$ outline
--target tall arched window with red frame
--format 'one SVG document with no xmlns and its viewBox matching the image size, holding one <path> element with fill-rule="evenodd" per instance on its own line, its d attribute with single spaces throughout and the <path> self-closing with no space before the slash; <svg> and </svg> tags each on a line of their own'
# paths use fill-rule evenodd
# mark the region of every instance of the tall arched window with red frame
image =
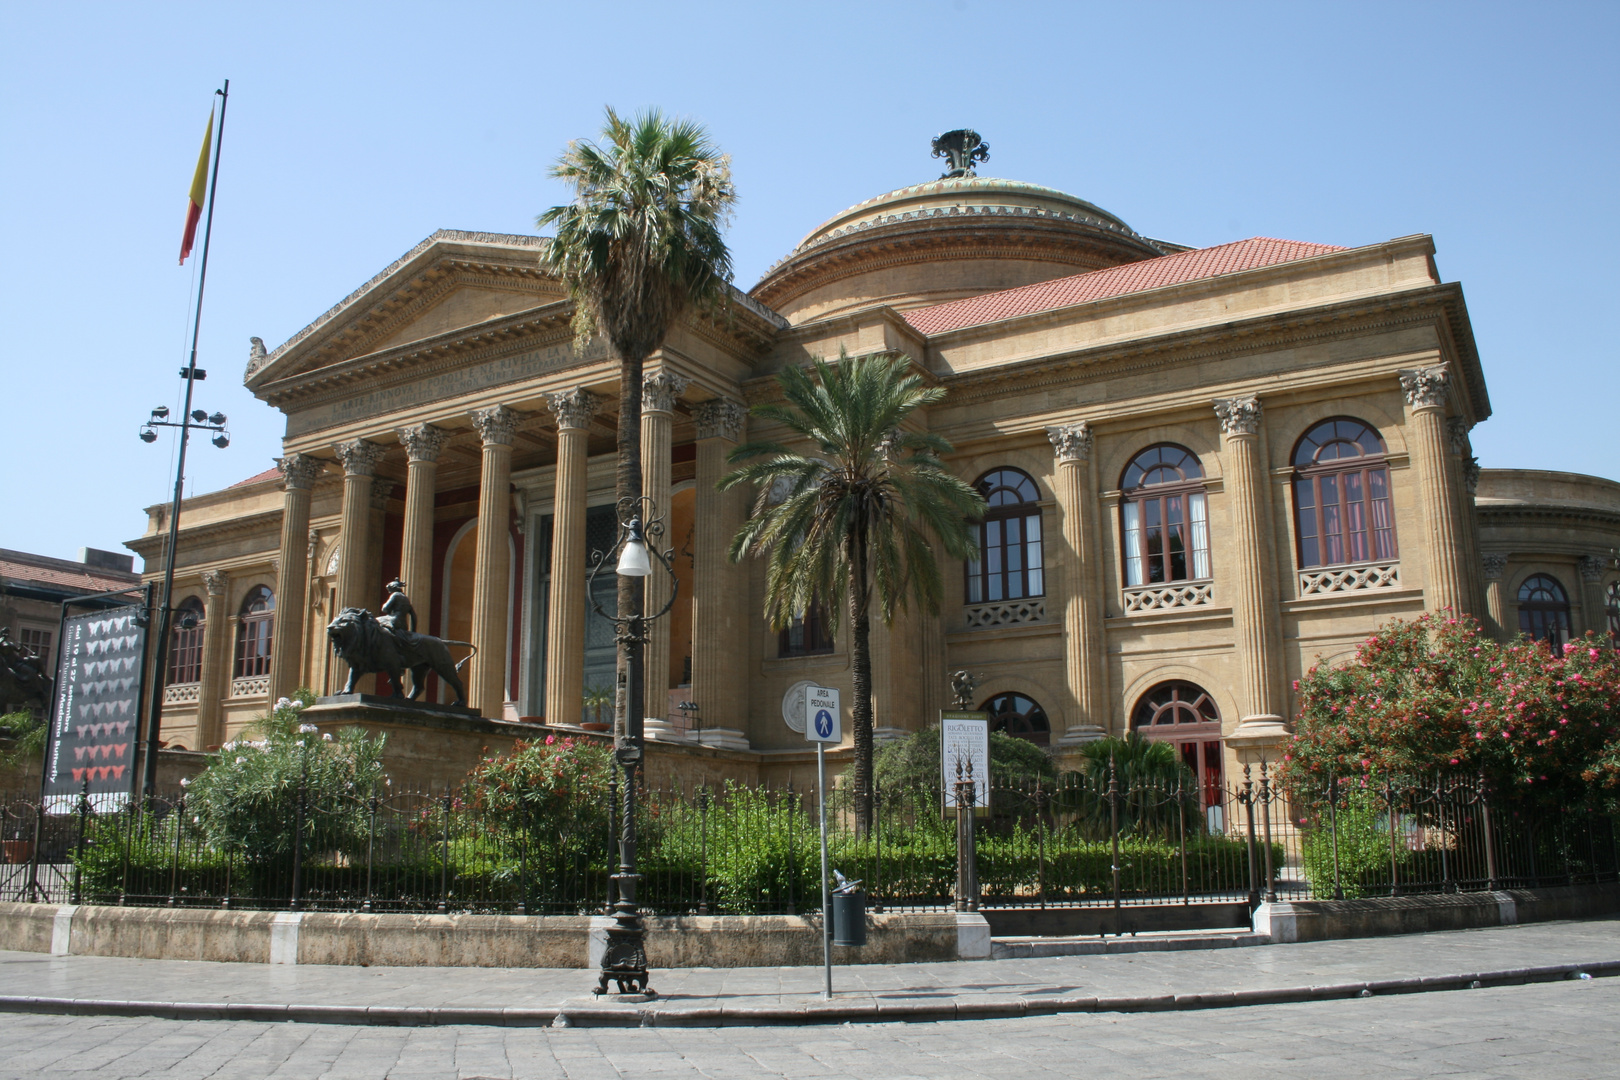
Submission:
<svg viewBox="0 0 1620 1080">
<path fill-rule="evenodd" d="M 1146 738 L 1175 743 L 1183 761 L 1197 778 L 1200 803 L 1210 832 L 1224 832 L 1225 814 L 1223 749 L 1220 714 L 1213 698 L 1200 686 L 1182 679 L 1157 683 L 1140 697 L 1131 715 L 1131 728 Z"/>
<path fill-rule="evenodd" d="M 182 601 L 174 610 L 173 622 L 174 626 L 170 647 L 166 685 L 195 683 L 200 681 L 205 611 L 204 603 L 195 595 Z"/>
<path fill-rule="evenodd" d="M 239 617 L 234 678 L 265 676 L 269 671 L 273 642 L 274 598 L 272 591 L 266 585 L 258 585 L 249 591 L 242 604 Z"/>
<path fill-rule="evenodd" d="M 1358 419 L 1340 417 L 1316 424 L 1298 441 L 1293 456 L 1297 552 L 1300 569 L 1397 559 L 1398 549 L 1392 508 L 1386 444 L 1376 429 Z"/>
<path fill-rule="evenodd" d="M 1209 529 L 1203 471 L 1198 458 L 1189 450 L 1173 444 L 1159 444 L 1134 456 L 1121 477 L 1121 520 L 1126 587 L 1211 578 Z"/>
<path fill-rule="evenodd" d="M 965 563 L 967 604 L 995 603 L 1044 596 L 1044 566 L 1040 496 L 1034 481 L 1026 473 L 1014 468 L 998 468 L 983 475 L 975 485 L 989 507 L 980 526 L 980 557 Z"/>
</svg>

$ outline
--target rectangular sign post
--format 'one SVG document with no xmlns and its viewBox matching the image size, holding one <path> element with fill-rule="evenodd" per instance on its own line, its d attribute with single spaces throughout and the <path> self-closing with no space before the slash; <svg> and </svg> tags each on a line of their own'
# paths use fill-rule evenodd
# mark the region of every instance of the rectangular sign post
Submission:
<svg viewBox="0 0 1620 1080">
<path fill-rule="evenodd" d="M 838 745 L 842 742 L 840 693 L 837 689 L 812 685 L 805 689 L 805 738 L 817 744 L 818 799 L 820 823 L 821 889 L 823 924 L 823 944 L 825 977 L 824 1000 L 832 997 L 831 922 L 827 834 L 825 759 L 825 745 Z"/>
<path fill-rule="evenodd" d="M 146 630 L 136 620 L 142 608 L 131 606 L 64 618 L 59 647 L 59 664 L 46 752 L 42 797 L 47 813 L 59 815 L 75 813 L 81 792 L 87 793 L 92 807 L 99 812 L 121 809 L 129 797 L 139 726 Z"/>
<path fill-rule="evenodd" d="M 941 713 L 941 776 L 945 811 L 957 809 L 955 786 L 959 779 L 971 778 L 974 784 L 974 810 L 977 817 L 988 815 L 990 803 L 990 766 L 988 716 L 981 712 L 958 712 L 946 711 Z"/>
</svg>

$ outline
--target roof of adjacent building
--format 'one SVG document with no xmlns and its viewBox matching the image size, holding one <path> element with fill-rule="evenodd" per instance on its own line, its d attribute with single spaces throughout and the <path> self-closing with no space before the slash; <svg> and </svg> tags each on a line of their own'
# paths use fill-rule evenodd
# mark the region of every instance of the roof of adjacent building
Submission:
<svg viewBox="0 0 1620 1080">
<path fill-rule="evenodd" d="M 1070 306 L 1111 297 L 1299 260 L 1347 249 L 1340 246 L 1258 237 L 1208 248 L 1192 250 L 906 311 L 904 319 L 921 333 L 929 335 Z"/>
<path fill-rule="evenodd" d="M 9 585 L 35 586 L 60 591 L 65 595 L 90 595 L 138 586 L 141 579 L 140 574 L 92 567 L 80 562 L 0 548 L 0 579 Z"/>
<path fill-rule="evenodd" d="M 269 480 L 279 478 L 280 470 L 276 466 L 228 486 L 232 488 L 244 486 Z"/>
</svg>

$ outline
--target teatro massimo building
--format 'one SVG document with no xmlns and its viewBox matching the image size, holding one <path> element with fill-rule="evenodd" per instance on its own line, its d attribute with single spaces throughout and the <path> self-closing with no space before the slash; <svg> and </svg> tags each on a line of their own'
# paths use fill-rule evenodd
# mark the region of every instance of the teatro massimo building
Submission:
<svg viewBox="0 0 1620 1080">
<path fill-rule="evenodd" d="M 1209 787 L 1286 736 L 1296 679 L 1315 663 L 1343 661 L 1380 623 L 1442 609 L 1471 613 L 1500 635 L 1620 633 L 1620 483 L 1575 473 L 1481 469 L 1469 436 L 1492 412 L 1461 284 L 1443 281 L 1426 234 L 1357 247 L 1257 237 L 1196 250 L 1145 233 L 1082 198 L 1030 182 L 967 175 L 890 191 L 826 218 L 717 318 L 689 315 L 647 364 L 641 433 L 646 491 L 666 511 L 679 599 L 656 627 L 646 672 L 650 770 L 769 780 L 808 775 L 804 737 L 783 715 L 807 681 L 851 690 L 847 647 L 814 614 L 779 633 L 762 621 L 764 566 L 725 557 L 753 494 L 715 490 L 740 439 L 772 435 L 747 410 L 778 395 L 775 372 L 818 356 L 897 351 L 947 394 L 920 421 L 955 444 L 950 465 L 989 500 L 978 562 L 945 567 L 946 599 L 937 618 L 912 611 L 873 635 L 878 738 L 927 726 L 946 705 L 951 670 L 983 674 L 976 694 L 997 725 L 1064 753 L 1099 735 L 1133 729 L 1175 741 Z M 346 680 L 324 628 L 344 606 L 380 609 L 387 581 L 402 577 L 424 630 L 478 646 L 466 673 L 476 717 L 367 713 L 358 705 L 319 705 L 326 722 L 366 719 L 432 783 L 543 724 L 564 730 L 598 719 L 589 691 L 612 689 L 613 627 L 594 612 L 586 580 L 589 552 L 613 546 L 617 362 L 601 348 L 573 349 L 566 290 L 537 265 L 544 237 L 444 230 L 428 237 L 273 350 L 254 341 L 244 382 L 287 421 L 277 468 L 184 504 L 175 598 L 200 620 L 174 637 L 161 734 L 173 750 L 201 751 L 229 740 L 276 698 L 303 685 L 330 695 Z M 131 545 L 159 575 L 168 506 Z M 594 589 L 610 611 L 614 581 L 605 573 Z"/>
</svg>

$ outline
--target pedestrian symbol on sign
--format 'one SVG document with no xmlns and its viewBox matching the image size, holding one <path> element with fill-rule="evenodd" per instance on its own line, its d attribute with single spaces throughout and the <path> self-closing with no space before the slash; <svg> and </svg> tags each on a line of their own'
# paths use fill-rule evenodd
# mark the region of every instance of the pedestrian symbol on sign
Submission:
<svg viewBox="0 0 1620 1080">
<path fill-rule="evenodd" d="M 815 724 L 817 735 L 822 739 L 828 739 L 832 736 L 833 721 L 831 713 L 825 709 L 821 709 L 816 713 Z"/>
<path fill-rule="evenodd" d="M 839 690 L 812 684 L 805 688 L 804 721 L 804 736 L 809 741 L 826 744 L 838 744 L 842 742 L 841 707 Z"/>
</svg>

